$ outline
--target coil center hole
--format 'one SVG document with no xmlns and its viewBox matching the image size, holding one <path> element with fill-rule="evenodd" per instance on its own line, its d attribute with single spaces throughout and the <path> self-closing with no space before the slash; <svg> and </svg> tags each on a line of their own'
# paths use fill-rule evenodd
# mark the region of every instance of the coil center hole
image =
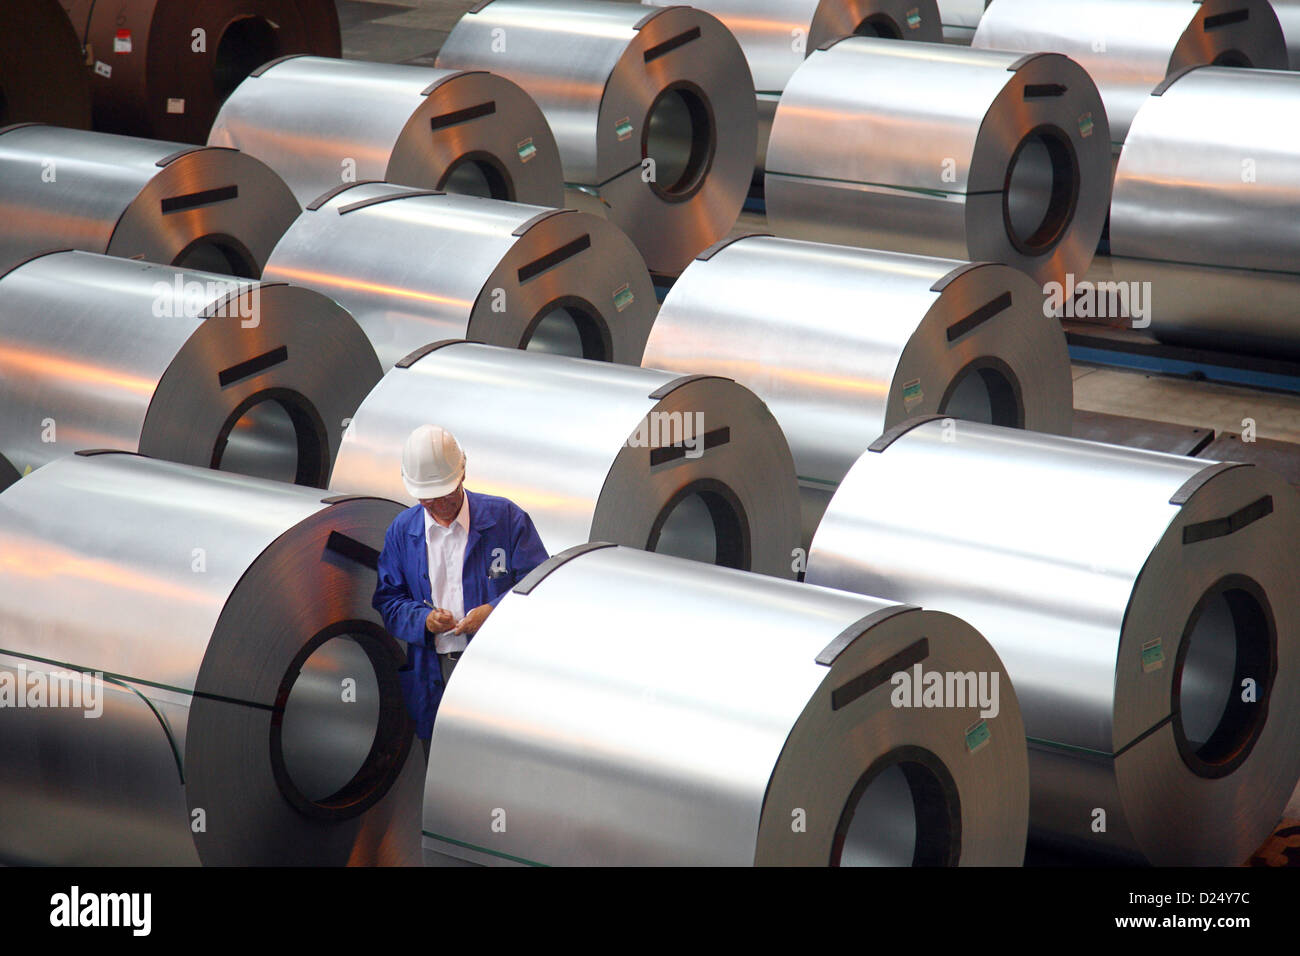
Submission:
<svg viewBox="0 0 1300 956">
<path fill-rule="evenodd" d="M 498 160 L 485 154 L 470 154 L 458 158 L 447 169 L 437 187 L 445 192 L 508 201 L 515 201 L 515 189 L 509 176 Z"/>
<path fill-rule="evenodd" d="M 702 185 L 714 157 L 717 135 L 711 109 L 702 90 L 690 83 L 678 83 L 665 88 L 654 101 L 648 113 L 643 133 L 642 157 L 654 160 L 654 178 L 649 184 L 657 195 L 670 201 L 682 201 L 693 195 Z"/>
<path fill-rule="evenodd" d="M 1023 427 L 1024 414 L 1023 403 L 1013 372 L 1008 368 L 1000 368 L 990 359 L 972 361 L 954 378 L 939 408 L 939 413 L 963 420 L 1009 427 Z"/>
<path fill-rule="evenodd" d="M 1172 692 L 1174 736 L 1186 764 L 1200 776 L 1217 777 L 1231 772 L 1245 759 L 1266 722 L 1275 658 L 1276 633 L 1272 615 L 1261 589 L 1252 581 L 1245 579 L 1212 588 L 1203 595 L 1189 619 L 1177 661 Z"/>
<path fill-rule="evenodd" d="M 902 31 L 894 19 L 886 14 L 875 14 L 866 18 L 854 29 L 853 34 L 859 36 L 884 38 L 889 39 L 902 39 Z"/>
<path fill-rule="evenodd" d="M 244 401 L 230 414 L 214 445 L 211 468 L 281 482 L 323 487 L 327 473 L 328 440 L 323 423 L 309 402 L 298 393 L 285 389 L 276 389 L 254 395 Z"/>
<path fill-rule="evenodd" d="M 898 748 L 876 761 L 861 777 L 850 794 L 837 827 L 830 863 L 834 866 L 924 866 L 955 865 L 959 856 L 960 820 L 957 791 L 948 769 L 930 752 L 914 747 Z"/>
<path fill-rule="evenodd" d="M 248 16 L 231 21 L 223 32 L 217 46 L 212 69 L 213 86 L 219 102 L 225 100 L 244 79 L 257 68 L 278 56 L 278 47 L 275 30 L 265 18 L 258 16 Z"/>
<path fill-rule="evenodd" d="M 1036 256 L 1048 253 L 1062 238 L 1073 219 L 1080 186 L 1080 173 L 1075 151 L 1067 135 L 1055 125 L 1043 125 L 1032 131 L 1022 139 L 1013 155 L 1007 171 L 1003 197 L 1005 227 L 1013 246 L 1023 253 Z"/>
<path fill-rule="evenodd" d="M 646 545 L 646 550 L 705 563 L 748 570 L 751 563 L 748 523 L 743 506 L 732 490 L 714 479 L 699 479 L 678 491 L 666 504 L 657 517 Z"/>
<path fill-rule="evenodd" d="M 252 253 L 237 240 L 223 235 L 205 235 L 195 240 L 173 258 L 170 264 L 178 268 L 195 271 L 210 272 L 250 279 L 259 279 L 262 271 L 254 260 Z"/>
<path fill-rule="evenodd" d="M 604 321 L 590 304 L 577 297 L 566 296 L 543 307 L 532 320 L 523 340 L 523 348 L 532 351 L 605 361 L 612 361 L 612 344 Z"/>
</svg>

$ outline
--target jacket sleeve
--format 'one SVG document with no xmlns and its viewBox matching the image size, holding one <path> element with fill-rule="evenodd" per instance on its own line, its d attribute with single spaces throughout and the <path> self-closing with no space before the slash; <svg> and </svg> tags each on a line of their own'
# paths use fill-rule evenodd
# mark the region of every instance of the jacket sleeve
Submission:
<svg viewBox="0 0 1300 956">
<path fill-rule="evenodd" d="M 538 566 L 547 560 L 549 556 L 529 515 L 517 506 L 511 509 L 511 531 L 512 551 L 509 562 L 513 580 L 517 583 Z M 488 602 L 495 608 L 509 590 L 509 588 Z"/>
<path fill-rule="evenodd" d="M 395 639 L 420 646 L 426 646 L 428 632 L 424 626 L 429 610 L 422 602 L 413 599 L 405 583 L 401 568 L 400 536 L 391 526 L 385 536 L 385 543 L 377 563 L 378 581 L 371 605 L 382 615 L 386 629 Z"/>
</svg>

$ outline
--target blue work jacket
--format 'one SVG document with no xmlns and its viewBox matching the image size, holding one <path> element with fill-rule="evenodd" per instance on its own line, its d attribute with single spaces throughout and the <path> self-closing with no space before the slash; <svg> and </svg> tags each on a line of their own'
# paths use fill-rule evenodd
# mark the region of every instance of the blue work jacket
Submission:
<svg viewBox="0 0 1300 956">
<path fill-rule="evenodd" d="M 404 697 L 420 738 L 429 738 L 444 686 L 433 637 L 425 628 L 431 590 L 423 506 L 416 505 L 401 513 L 389 527 L 378 563 L 378 584 L 371 604 L 382 616 L 388 632 L 408 645 L 408 664 L 400 673 Z M 466 491 L 471 512 L 462 575 L 464 606 L 466 612 L 486 603 L 495 607 L 516 583 L 549 557 L 528 514 L 505 498 Z"/>
</svg>

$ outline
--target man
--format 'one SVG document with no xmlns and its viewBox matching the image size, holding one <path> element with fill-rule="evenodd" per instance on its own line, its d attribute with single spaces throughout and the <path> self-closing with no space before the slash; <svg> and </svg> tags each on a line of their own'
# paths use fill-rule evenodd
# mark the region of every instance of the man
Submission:
<svg viewBox="0 0 1300 956">
<path fill-rule="evenodd" d="M 466 458 L 453 434 L 437 426 L 423 425 L 410 434 L 403 449 L 401 472 L 406 491 L 420 503 L 399 514 L 388 530 L 378 564 L 378 585 L 372 602 L 392 636 L 408 643 L 408 667 L 401 672 L 403 692 L 427 756 L 435 713 L 448 680 L 463 650 L 505 594 L 548 556 L 529 516 L 508 499 L 471 492 L 464 488 Z"/>
</svg>

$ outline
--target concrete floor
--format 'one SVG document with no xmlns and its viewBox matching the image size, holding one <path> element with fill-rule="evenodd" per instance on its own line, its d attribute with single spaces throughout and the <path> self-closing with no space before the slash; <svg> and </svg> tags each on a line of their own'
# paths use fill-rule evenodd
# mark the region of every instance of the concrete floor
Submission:
<svg viewBox="0 0 1300 956">
<path fill-rule="evenodd" d="M 1078 364 L 1074 368 L 1075 408 L 1207 428 L 1220 432 L 1241 432 L 1244 418 L 1254 419 L 1258 437 L 1300 443 L 1300 397 L 1140 372 Z M 338 0 L 345 58 L 433 66 L 437 51 L 456 22 L 478 0 Z M 763 215 L 743 212 L 732 234 L 767 231 Z M 1300 824 L 1300 789 L 1298 785 L 1285 815 L 1288 819 L 1279 830 Z"/>
</svg>

